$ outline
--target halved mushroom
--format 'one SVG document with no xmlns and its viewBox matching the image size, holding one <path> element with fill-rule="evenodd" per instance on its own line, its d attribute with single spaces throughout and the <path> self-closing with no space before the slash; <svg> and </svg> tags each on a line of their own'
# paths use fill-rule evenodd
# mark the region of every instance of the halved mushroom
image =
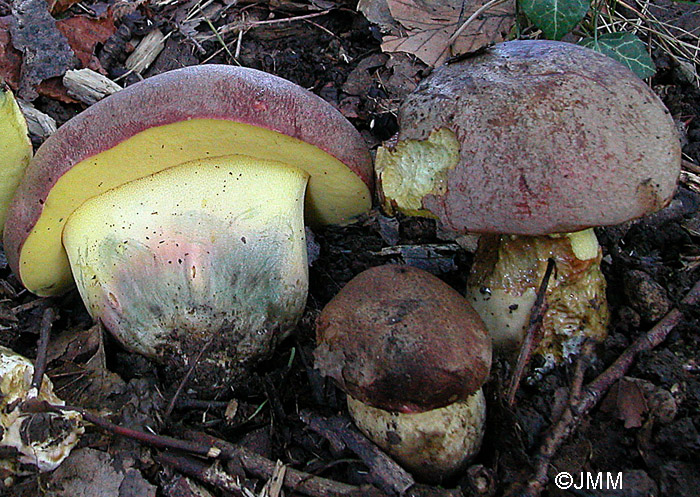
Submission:
<svg viewBox="0 0 700 497">
<path fill-rule="evenodd" d="M 325 101 L 288 81 L 256 70 L 230 66 L 209 65 L 186 68 L 155 76 L 104 99 L 65 124 L 39 148 L 14 199 L 4 236 L 9 264 L 29 290 L 40 295 L 56 295 L 72 287 L 74 278 L 93 318 L 101 320 L 126 347 L 186 371 L 197 353 L 209 343 L 210 351 L 197 371 L 210 392 L 222 373 L 233 381 L 241 371 L 240 358 L 251 364 L 269 353 L 276 342 L 293 327 L 304 309 L 307 287 L 304 216 L 314 224 L 348 222 L 371 207 L 371 158 L 362 137 L 346 119 Z"/>
<path fill-rule="evenodd" d="M 517 346 L 522 337 L 536 289 L 542 279 L 548 258 L 554 258 L 559 269 L 550 283 L 547 297 L 551 314 L 545 317 L 545 336 L 539 351 L 555 362 L 575 351 L 583 337 L 605 338 L 608 319 L 604 281 L 599 267 L 601 252 L 591 227 L 618 224 L 664 207 L 672 198 L 680 171 L 680 146 L 675 126 L 666 108 L 652 90 L 623 65 L 585 47 L 559 42 L 533 40 L 502 43 L 462 61 L 437 68 L 400 107 L 398 138 L 378 151 L 376 168 L 386 209 L 437 218 L 443 227 L 458 233 L 483 233 L 466 292 L 491 331 L 496 348 Z"/>
<path fill-rule="evenodd" d="M 362 431 L 416 475 L 427 480 L 439 481 L 459 470 L 479 450 L 485 427 L 485 402 L 481 387 L 488 378 L 491 361 L 491 345 L 483 322 L 467 301 L 448 285 L 429 273 L 409 266 L 386 265 L 369 269 L 356 276 L 325 306 L 317 321 L 317 347 L 315 353 L 315 365 L 323 375 L 331 377 L 347 395 L 349 412 Z"/>
</svg>

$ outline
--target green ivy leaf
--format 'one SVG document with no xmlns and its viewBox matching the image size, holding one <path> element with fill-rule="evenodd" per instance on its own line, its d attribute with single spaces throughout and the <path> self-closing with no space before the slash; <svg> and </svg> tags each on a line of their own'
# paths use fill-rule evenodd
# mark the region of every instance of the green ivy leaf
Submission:
<svg viewBox="0 0 700 497">
<path fill-rule="evenodd" d="M 597 51 L 606 55 L 622 63 L 631 69 L 635 74 L 641 78 L 645 78 L 653 76 L 656 72 L 656 68 L 653 61 L 649 55 L 644 43 L 634 34 L 625 32 L 619 32 L 617 33 L 608 33 L 598 36 L 597 40 L 593 38 L 586 38 L 580 41 L 579 44 Z"/>
<path fill-rule="evenodd" d="M 573 29 L 585 16 L 590 6 L 590 0 L 521 0 L 520 5 L 523 11 L 528 18 L 537 28 L 541 29 L 547 39 L 558 40 Z"/>
</svg>

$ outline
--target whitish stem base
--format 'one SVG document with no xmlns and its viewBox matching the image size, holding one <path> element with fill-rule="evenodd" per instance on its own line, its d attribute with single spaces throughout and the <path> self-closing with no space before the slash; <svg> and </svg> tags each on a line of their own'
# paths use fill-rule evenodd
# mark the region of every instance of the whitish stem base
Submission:
<svg viewBox="0 0 700 497">
<path fill-rule="evenodd" d="M 205 379 L 210 391 L 240 373 L 241 369 L 268 355 L 279 340 L 293 328 L 304 310 L 308 286 L 305 234 L 303 223 L 304 194 L 308 176 L 303 171 L 277 162 L 254 159 L 244 156 L 228 156 L 183 164 L 127 184 L 89 200 L 71 215 L 64 229 L 63 239 L 78 289 L 92 317 L 99 320 L 126 347 L 184 372 L 205 346 L 207 351 L 197 368 L 198 376 Z"/>
<path fill-rule="evenodd" d="M 348 408 L 351 416 L 361 431 L 417 477 L 430 482 L 438 482 L 460 470 L 479 450 L 485 430 L 486 409 L 483 391 L 480 389 L 465 400 L 454 403 L 447 406 L 420 413 L 406 413 L 390 412 L 364 404 L 349 395 L 347 397 Z"/>
<path fill-rule="evenodd" d="M 477 311 L 491 333 L 494 349 L 501 352 L 518 350 L 528 325 L 530 314 L 549 259 L 553 258 L 556 265 L 548 284 L 545 300 L 547 308 L 543 320 L 543 337 L 535 352 L 543 355 L 549 365 L 556 364 L 578 352 L 581 342 L 587 337 L 600 341 L 606 337 L 609 318 L 604 278 L 600 269 L 601 251 L 593 230 L 588 230 L 556 236 L 499 236 L 485 235 L 481 237 L 466 290 L 466 297 Z"/>
</svg>

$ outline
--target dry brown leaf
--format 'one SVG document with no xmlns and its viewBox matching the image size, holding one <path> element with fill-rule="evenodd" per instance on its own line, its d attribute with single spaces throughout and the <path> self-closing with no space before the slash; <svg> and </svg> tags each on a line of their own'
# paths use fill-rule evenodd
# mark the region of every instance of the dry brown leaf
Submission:
<svg viewBox="0 0 700 497">
<path fill-rule="evenodd" d="M 54 15 L 60 14 L 67 10 L 73 5 L 79 2 L 81 0 L 49 0 L 47 1 L 49 8 L 50 12 Z"/>
<path fill-rule="evenodd" d="M 623 421 L 625 428 L 637 428 L 642 426 L 644 415 L 648 412 L 648 408 L 644 394 L 639 385 L 632 380 L 625 377 L 620 380 L 610 389 L 601 406 L 601 410 L 612 414 L 619 419 Z"/>
<path fill-rule="evenodd" d="M 439 65 L 451 56 L 472 52 L 490 44 L 503 41 L 512 27 L 515 20 L 515 0 L 508 0 L 487 9 L 471 22 L 450 47 L 450 38 L 477 10 L 486 4 L 487 0 L 386 0 L 391 16 L 403 27 L 406 33 L 393 33 L 385 36 L 382 45 L 382 50 L 388 52 L 407 52 L 415 55 L 425 63 L 431 66 Z"/>
<path fill-rule="evenodd" d="M 82 67 L 87 67 L 99 72 L 101 67 L 98 60 L 94 55 L 95 46 L 99 43 L 103 43 L 116 32 L 116 28 L 112 16 L 109 14 L 102 18 L 95 18 L 84 16 L 75 16 L 60 20 L 56 24 L 57 28 L 67 39 L 69 44 L 76 55 L 79 59 Z"/>
<path fill-rule="evenodd" d="M 39 95 L 66 103 L 80 103 L 69 95 L 68 96 L 67 90 L 62 83 L 62 77 L 47 78 L 36 86 L 36 90 Z"/>
<path fill-rule="evenodd" d="M 0 17 L 0 80 L 4 80 L 14 91 L 18 89 L 20 78 L 20 70 L 22 61 L 21 52 L 14 48 L 11 43 L 10 31 L 11 16 Z"/>
<path fill-rule="evenodd" d="M 72 452 L 60 467 L 47 477 L 48 482 L 47 489 L 44 495 L 48 497 L 85 497 L 89 496 L 110 497 L 156 497 L 156 487 L 148 482 L 142 475 L 139 470 L 132 467 L 123 468 L 121 463 L 115 460 L 109 453 L 90 448 L 82 448 Z"/>
</svg>

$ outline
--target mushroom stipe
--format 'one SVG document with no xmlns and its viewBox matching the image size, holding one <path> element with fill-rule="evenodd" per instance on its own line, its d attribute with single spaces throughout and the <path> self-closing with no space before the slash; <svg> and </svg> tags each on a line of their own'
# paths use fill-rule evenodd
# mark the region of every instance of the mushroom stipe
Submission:
<svg viewBox="0 0 700 497">
<path fill-rule="evenodd" d="M 92 317 L 101 321 L 124 346 L 143 355 L 163 361 L 187 363 L 186 349 L 200 350 L 214 334 L 229 346 L 212 350 L 199 367 L 214 363 L 229 375 L 237 375 L 240 365 L 252 363 L 268 354 L 293 329 L 305 306 L 308 284 L 303 206 L 308 173 L 281 163 L 240 156 L 223 157 L 189 162 L 125 184 L 88 200 L 71 214 L 63 231 L 63 241 L 79 291 Z"/>
</svg>

